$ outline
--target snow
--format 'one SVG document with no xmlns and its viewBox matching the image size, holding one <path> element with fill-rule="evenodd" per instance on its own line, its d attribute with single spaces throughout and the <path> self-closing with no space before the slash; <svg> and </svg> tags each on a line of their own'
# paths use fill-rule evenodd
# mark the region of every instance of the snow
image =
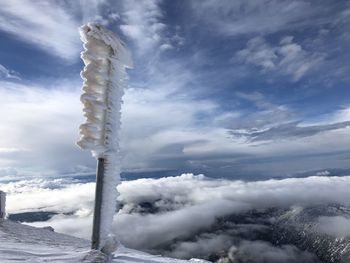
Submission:
<svg viewBox="0 0 350 263">
<path fill-rule="evenodd" d="M 80 126 L 80 133 L 81 137 L 77 144 L 83 149 L 91 150 L 94 157 L 104 159 L 104 172 L 101 214 L 100 241 L 101 249 L 110 237 L 108 235 L 113 219 L 116 207 L 116 200 L 117 196 L 116 187 L 120 181 L 119 154 L 119 136 L 122 98 L 127 79 L 126 69 L 132 67 L 132 63 L 131 56 L 124 43 L 119 39 L 110 31 L 98 24 L 89 23 L 85 25 L 80 28 L 81 39 L 84 44 L 85 51 L 82 52 L 81 57 L 85 65 L 84 70 L 80 73 L 83 80 L 83 92 L 81 99 L 84 106 L 83 111 L 86 119 L 85 123 Z"/>
<path fill-rule="evenodd" d="M 89 249 L 91 243 L 86 240 L 57 233 L 48 228 L 37 228 L 13 222 L 8 220 L 0 219 L 0 255 L 1 263 L 14 262 L 21 262 L 25 261 L 30 262 L 92 262 L 100 263 L 107 262 L 106 255 L 98 251 Z M 157 263 L 184 263 L 189 261 L 167 258 L 155 255 L 151 255 L 143 252 L 126 248 L 119 244 L 108 262 L 117 263 L 130 263 L 134 262 Z M 195 259 L 191 259 L 190 262 L 204 263 L 209 261 Z"/>
</svg>

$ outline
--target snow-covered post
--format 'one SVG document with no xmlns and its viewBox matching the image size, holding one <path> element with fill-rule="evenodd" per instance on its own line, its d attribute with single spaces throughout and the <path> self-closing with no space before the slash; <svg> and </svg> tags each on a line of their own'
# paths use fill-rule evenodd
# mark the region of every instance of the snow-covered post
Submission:
<svg viewBox="0 0 350 263">
<path fill-rule="evenodd" d="M 5 208 L 6 204 L 6 196 L 5 192 L 0 191 L 0 219 L 3 218 L 5 218 L 6 212 Z"/>
<path fill-rule="evenodd" d="M 130 54 L 124 43 L 110 31 L 98 24 L 92 23 L 88 23 L 80 28 L 81 41 L 83 41 L 85 51 L 81 52 L 81 57 L 84 62 L 85 66 L 81 74 L 83 81 L 83 92 L 81 99 L 84 106 L 84 114 L 86 121 L 80 127 L 80 139 L 77 143 L 81 148 L 91 150 L 92 155 L 98 160 L 96 182 L 96 190 L 92 239 L 92 249 L 102 250 L 106 244 L 112 223 L 116 208 L 116 204 L 117 192 L 116 187 L 120 180 L 119 155 L 119 147 L 118 138 L 119 136 L 122 98 L 127 78 L 126 68 L 132 68 L 132 62 Z"/>
</svg>

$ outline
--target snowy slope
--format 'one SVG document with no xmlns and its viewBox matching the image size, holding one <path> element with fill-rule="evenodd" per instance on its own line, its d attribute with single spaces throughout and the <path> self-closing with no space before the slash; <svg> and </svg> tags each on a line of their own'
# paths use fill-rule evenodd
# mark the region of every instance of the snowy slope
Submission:
<svg viewBox="0 0 350 263">
<path fill-rule="evenodd" d="M 13 262 L 24 262 L 22 261 L 32 262 L 106 262 L 104 256 L 96 251 L 90 252 L 90 242 L 86 240 L 73 237 L 53 232 L 49 229 L 41 228 L 37 228 L 17 223 L 7 220 L 0 219 L 0 263 Z M 113 253 L 112 258 L 109 262 L 127 263 L 132 262 L 158 263 L 161 262 L 180 263 L 189 261 L 166 258 L 159 256 L 152 255 L 138 251 L 125 248 L 120 245 L 117 250 Z M 208 262 L 203 260 L 193 259 L 189 262 Z"/>
</svg>

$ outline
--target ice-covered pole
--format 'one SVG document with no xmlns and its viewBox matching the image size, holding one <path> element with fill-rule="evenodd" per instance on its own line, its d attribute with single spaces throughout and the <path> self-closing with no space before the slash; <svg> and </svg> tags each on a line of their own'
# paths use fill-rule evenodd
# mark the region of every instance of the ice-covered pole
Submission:
<svg viewBox="0 0 350 263">
<path fill-rule="evenodd" d="M 132 67 L 132 62 L 130 54 L 124 43 L 110 31 L 98 24 L 92 23 L 88 23 L 80 28 L 81 41 L 83 41 L 85 50 L 81 53 L 81 57 L 84 62 L 85 66 L 81 74 L 83 81 L 83 93 L 80 97 L 84 107 L 83 109 L 86 120 L 80 127 L 80 139 L 77 143 L 81 148 L 91 150 L 93 156 L 97 159 L 98 163 L 97 167 L 95 201 L 92 237 L 92 248 L 100 250 L 103 249 L 107 241 L 116 208 L 116 204 L 117 192 L 116 187 L 120 180 L 119 155 L 119 145 L 118 140 L 120 127 L 120 123 L 122 98 L 127 79 L 126 69 Z"/>
</svg>

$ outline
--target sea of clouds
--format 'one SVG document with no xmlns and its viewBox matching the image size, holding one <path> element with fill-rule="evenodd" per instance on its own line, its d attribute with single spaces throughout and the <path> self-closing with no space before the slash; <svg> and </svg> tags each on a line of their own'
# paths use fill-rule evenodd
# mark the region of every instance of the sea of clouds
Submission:
<svg viewBox="0 0 350 263">
<path fill-rule="evenodd" d="M 339 204 L 350 207 L 350 177 L 334 177 L 318 176 L 249 182 L 207 178 L 203 175 L 183 174 L 181 176 L 152 179 L 141 179 L 123 182 L 118 187 L 119 194 L 118 198 L 119 210 L 114 219 L 113 226 L 114 233 L 125 246 L 150 252 L 180 258 L 205 258 L 213 260 L 210 256 L 214 254 L 219 262 L 318 262 L 314 255 L 290 245 L 276 246 L 259 238 L 266 233 L 266 225 L 253 219 L 243 224 L 233 221 L 232 217 L 242 215 L 251 211 L 262 211 L 273 208 L 297 210 L 306 207 L 328 204 Z M 75 179 L 63 178 L 65 179 L 34 179 L 0 183 L 0 189 L 7 192 L 7 213 L 14 214 L 29 212 L 52 212 L 52 217 L 46 222 L 27 222 L 34 226 L 52 226 L 56 231 L 88 239 L 90 238 L 95 184 Z M 343 237 L 350 234 L 350 220 L 341 216 L 325 216 L 319 218 L 316 231 L 336 237 Z M 275 218 L 266 218 L 268 222 Z"/>
</svg>

